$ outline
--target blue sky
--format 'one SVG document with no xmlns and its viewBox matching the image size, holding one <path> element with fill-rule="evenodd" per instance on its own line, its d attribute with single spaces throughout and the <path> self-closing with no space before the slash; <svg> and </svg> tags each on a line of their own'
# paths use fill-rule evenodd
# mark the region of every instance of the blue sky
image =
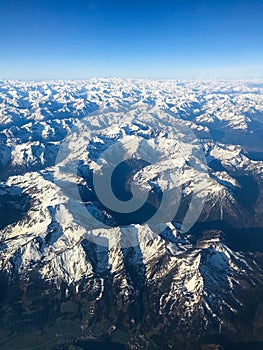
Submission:
<svg viewBox="0 0 263 350">
<path fill-rule="evenodd" d="M 85 79 L 93 76 L 104 77 L 151 78 L 263 78 L 263 0 L 200 1 L 196 0 L 139 0 L 125 0 L 121 1 L 111 0 L 27 0 L 0 0 L 0 79 Z"/>
</svg>

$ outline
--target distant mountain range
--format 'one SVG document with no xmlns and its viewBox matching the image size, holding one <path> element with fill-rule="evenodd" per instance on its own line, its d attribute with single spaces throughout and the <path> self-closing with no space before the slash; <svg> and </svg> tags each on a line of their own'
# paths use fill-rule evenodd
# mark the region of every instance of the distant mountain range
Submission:
<svg viewBox="0 0 263 350">
<path fill-rule="evenodd" d="M 95 347 L 102 349 L 112 343 L 128 349 L 201 349 L 258 348 L 263 346 L 263 292 L 262 279 L 263 257 L 263 86 L 261 81 L 167 81 L 107 79 L 92 79 L 88 81 L 56 81 L 34 82 L 0 81 L 0 245 L 0 349 L 83 349 Z M 139 190 L 138 196 L 148 193 L 147 200 L 141 209 L 119 214 L 115 207 L 105 204 L 96 189 L 96 175 L 113 156 L 122 161 L 113 172 L 110 185 L 117 198 L 125 203 L 132 198 L 133 183 Z"/>
</svg>

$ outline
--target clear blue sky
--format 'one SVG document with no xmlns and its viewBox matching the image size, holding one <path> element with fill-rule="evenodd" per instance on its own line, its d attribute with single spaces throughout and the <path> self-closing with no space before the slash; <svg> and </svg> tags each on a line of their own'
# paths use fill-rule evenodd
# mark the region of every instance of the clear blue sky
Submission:
<svg viewBox="0 0 263 350">
<path fill-rule="evenodd" d="M 263 77 L 263 0 L 234 0 L 224 1 L 212 0 L 208 1 L 190 0 L 125 0 L 121 1 L 113 0 L 0 0 L 0 79 L 84 79 L 94 76 L 136 78 L 202 78 L 217 77 L 230 78 Z"/>
</svg>

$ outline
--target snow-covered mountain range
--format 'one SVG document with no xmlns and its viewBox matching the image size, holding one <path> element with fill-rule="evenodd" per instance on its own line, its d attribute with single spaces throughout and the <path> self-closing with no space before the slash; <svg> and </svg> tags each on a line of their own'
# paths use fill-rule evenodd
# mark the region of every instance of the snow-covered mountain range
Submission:
<svg viewBox="0 0 263 350">
<path fill-rule="evenodd" d="M 52 329 L 65 336 L 55 336 L 54 344 L 63 344 L 64 348 L 77 339 L 108 339 L 128 345 L 132 349 L 172 349 L 196 343 L 206 335 L 223 335 L 232 341 L 263 340 L 261 283 L 262 279 L 263 176 L 263 84 L 259 81 L 168 81 L 101 79 L 92 79 L 88 81 L 58 81 L 36 82 L 0 81 L 0 281 L 3 288 L 1 310 L 4 316 L 0 324 L 0 329 L 3 348 L 12 348 L 12 337 L 22 338 L 24 329 L 33 329 L 31 338 L 25 347 L 47 341 L 45 335 L 52 337 Z M 130 194 L 132 181 L 142 193 L 150 193 L 142 210 L 122 214 L 105 205 L 96 191 L 94 175 L 103 154 L 117 154 L 120 143 L 129 150 L 128 158 L 120 158 L 123 162 L 111 183 L 119 200 Z M 163 198 L 168 191 L 168 203 L 161 212 Z M 165 155 L 154 162 L 158 152 Z M 262 235 L 252 244 L 255 234 Z M 157 220 L 150 221 L 157 211 Z"/>
</svg>

